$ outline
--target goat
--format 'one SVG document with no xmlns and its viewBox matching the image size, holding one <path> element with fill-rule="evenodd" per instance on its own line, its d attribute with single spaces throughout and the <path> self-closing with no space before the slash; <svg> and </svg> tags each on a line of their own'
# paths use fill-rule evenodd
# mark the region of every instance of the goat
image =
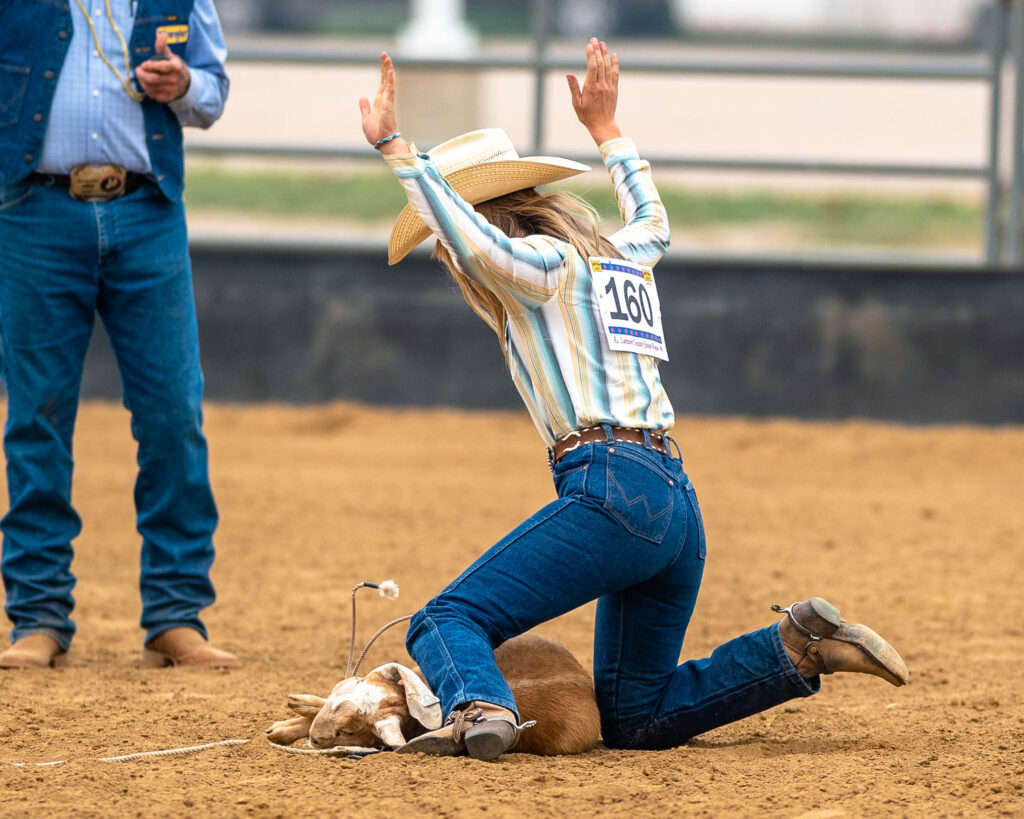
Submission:
<svg viewBox="0 0 1024 819">
<path fill-rule="evenodd" d="M 298 716 L 274 723 L 266 732 L 271 742 L 286 745 L 307 736 L 312 747 L 354 746 L 370 748 L 397 747 L 426 731 L 441 727 L 443 720 L 440 704 L 419 673 L 394 662 L 370 671 L 365 677 L 349 677 L 337 683 L 327 699 L 309 695 L 289 695 L 288 706 Z M 504 643 L 495 650 L 495 661 L 511 688 L 522 721 L 536 720 L 536 727 L 523 732 L 513 751 L 545 755 L 582 753 L 594 747 L 599 737 L 600 719 L 590 675 L 561 643 L 533 634 L 523 634 Z"/>
</svg>

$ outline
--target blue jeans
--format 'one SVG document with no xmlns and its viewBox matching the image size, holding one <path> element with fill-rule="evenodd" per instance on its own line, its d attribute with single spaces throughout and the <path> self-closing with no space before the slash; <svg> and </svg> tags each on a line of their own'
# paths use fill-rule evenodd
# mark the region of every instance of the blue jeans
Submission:
<svg viewBox="0 0 1024 819">
<path fill-rule="evenodd" d="M 187 626 L 207 635 L 197 612 L 215 600 L 209 573 L 214 557 L 212 538 L 218 519 L 209 481 L 207 446 L 201 427 L 202 376 L 183 204 L 169 202 L 149 183 L 119 199 L 104 203 L 76 203 L 64 188 L 22 183 L 0 187 L 0 332 L 3 381 L 7 391 L 7 418 L 4 434 L 10 509 L 0 523 L 3 533 L 2 572 L 12 641 L 29 633 L 48 633 L 66 650 L 75 632 L 71 543 L 82 527 L 71 501 L 73 436 L 84 359 L 97 312 L 105 327 L 120 369 L 125 407 L 129 408 L 139 470 L 134 495 L 142 543 L 140 589 L 146 642 L 172 627 Z"/>
<path fill-rule="evenodd" d="M 697 498 L 680 460 L 639 444 L 606 442 L 584 445 L 566 455 L 553 469 L 558 498 L 503 538 L 412 618 L 406 646 L 440 699 L 445 714 L 467 701 L 482 700 L 516 710 L 513 694 L 494 663 L 493 649 L 507 639 L 597 598 L 593 669 L 604 743 L 613 748 L 658 749 L 676 746 L 699 734 L 819 689 L 819 680 L 802 678 L 789 660 L 775 625 L 735 638 L 717 648 L 709 658 L 677 664 L 700 586 L 706 554 L 705 533 Z"/>
</svg>

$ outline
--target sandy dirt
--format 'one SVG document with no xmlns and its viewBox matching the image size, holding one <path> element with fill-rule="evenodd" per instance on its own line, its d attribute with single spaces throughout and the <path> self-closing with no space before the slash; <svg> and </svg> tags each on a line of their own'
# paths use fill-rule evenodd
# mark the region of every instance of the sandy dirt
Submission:
<svg viewBox="0 0 1024 819">
<path fill-rule="evenodd" d="M 221 599 L 206 615 L 215 642 L 238 652 L 247 665 L 240 671 L 139 670 L 135 664 L 140 642 L 136 585 L 138 550 L 131 501 L 135 454 L 122 408 L 94 402 L 82 408 L 76 445 L 76 503 L 86 523 L 77 547 L 79 633 L 68 670 L 0 674 L 0 814 L 7 816 L 288 816 L 485 815 L 492 816 L 684 815 L 804 817 L 1024 815 L 1024 619 L 1022 609 L 1024 428 L 912 428 L 879 424 L 681 418 L 676 432 L 703 505 L 709 536 L 708 570 L 683 657 L 703 657 L 721 641 L 774 620 L 768 606 L 822 594 L 890 639 L 908 661 L 913 683 L 899 690 L 873 677 L 825 677 L 822 693 L 709 733 L 676 750 L 654 752 L 593 751 L 578 757 L 504 756 L 496 763 L 383 754 L 358 761 L 288 755 L 269 747 L 262 731 L 281 717 L 288 692 L 327 693 L 343 672 L 348 641 L 350 588 L 358 581 L 396 578 L 403 592 L 395 603 L 362 592 L 359 638 L 422 603 L 495 539 L 553 496 L 542 447 L 524 414 L 385 410 L 341 404 L 314 408 L 209 406 L 206 420 L 221 518 L 215 576 Z M 593 610 L 590 605 L 541 627 L 589 664 Z M 249 744 L 189 755 L 104 764 L 96 758 L 231 739 L 252 739 Z M 400 627 L 381 638 L 367 662 L 405 660 Z"/>
</svg>

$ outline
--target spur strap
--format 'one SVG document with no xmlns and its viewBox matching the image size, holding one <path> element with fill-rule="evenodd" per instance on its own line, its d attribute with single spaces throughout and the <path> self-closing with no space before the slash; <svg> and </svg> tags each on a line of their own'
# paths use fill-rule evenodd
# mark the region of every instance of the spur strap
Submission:
<svg viewBox="0 0 1024 819">
<path fill-rule="evenodd" d="M 453 738 L 457 744 L 461 742 L 466 730 L 483 714 L 480 708 L 471 708 L 456 711 L 449 717 L 449 721 L 452 725 Z"/>
<path fill-rule="evenodd" d="M 803 649 L 800 659 L 794 666 L 799 667 L 805 659 L 809 659 L 821 673 L 829 674 L 833 673 L 820 649 L 819 644 L 824 637 L 813 632 L 798 621 L 792 611 L 792 606 L 782 607 L 777 604 L 772 604 L 771 610 L 777 613 L 785 613 L 792 626 L 810 640 Z M 799 648 L 783 643 L 796 652 Z"/>
<path fill-rule="evenodd" d="M 824 637 L 811 631 L 798 621 L 792 611 L 793 604 L 787 607 L 782 607 L 777 604 L 773 604 L 770 609 L 777 613 L 786 613 L 790 622 L 798 631 L 814 641 L 820 641 Z"/>
</svg>

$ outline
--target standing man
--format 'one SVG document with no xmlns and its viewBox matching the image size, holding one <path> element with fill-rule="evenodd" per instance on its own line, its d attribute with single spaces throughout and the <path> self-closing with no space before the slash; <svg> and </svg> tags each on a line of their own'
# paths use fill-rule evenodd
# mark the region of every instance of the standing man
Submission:
<svg viewBox="0 0 1024 819">
<path fill-rule="evenodd" d="M 216 599 L 210 578 L 217 513 L 209 482 L 207 446 L 202 430 L 202 379 L 183 201 L 182 125 L 208 127 L 221 115 L 228 91 L 223 35 L 211 0 L 71 0 L 65 3 L 3 0 L 0 46 L 0 354 L 9 405 L 4 433 L 10 510 L 0 523 L 3 533 L 2 571 L 13 646 L 0 655 L 0 668 L 43 668 L 64 664 L 75 631 L 71 543 L 82 524 L 71 504 L 72 443 L 84 358 L 97 312 L 117 358 L 139 466 L 134 496 L 142 541 L 140 582 L 145 666 L 181 665 L 236 667 L 239 659 L 210 645 L 198 612 Z"/>
</svg>

